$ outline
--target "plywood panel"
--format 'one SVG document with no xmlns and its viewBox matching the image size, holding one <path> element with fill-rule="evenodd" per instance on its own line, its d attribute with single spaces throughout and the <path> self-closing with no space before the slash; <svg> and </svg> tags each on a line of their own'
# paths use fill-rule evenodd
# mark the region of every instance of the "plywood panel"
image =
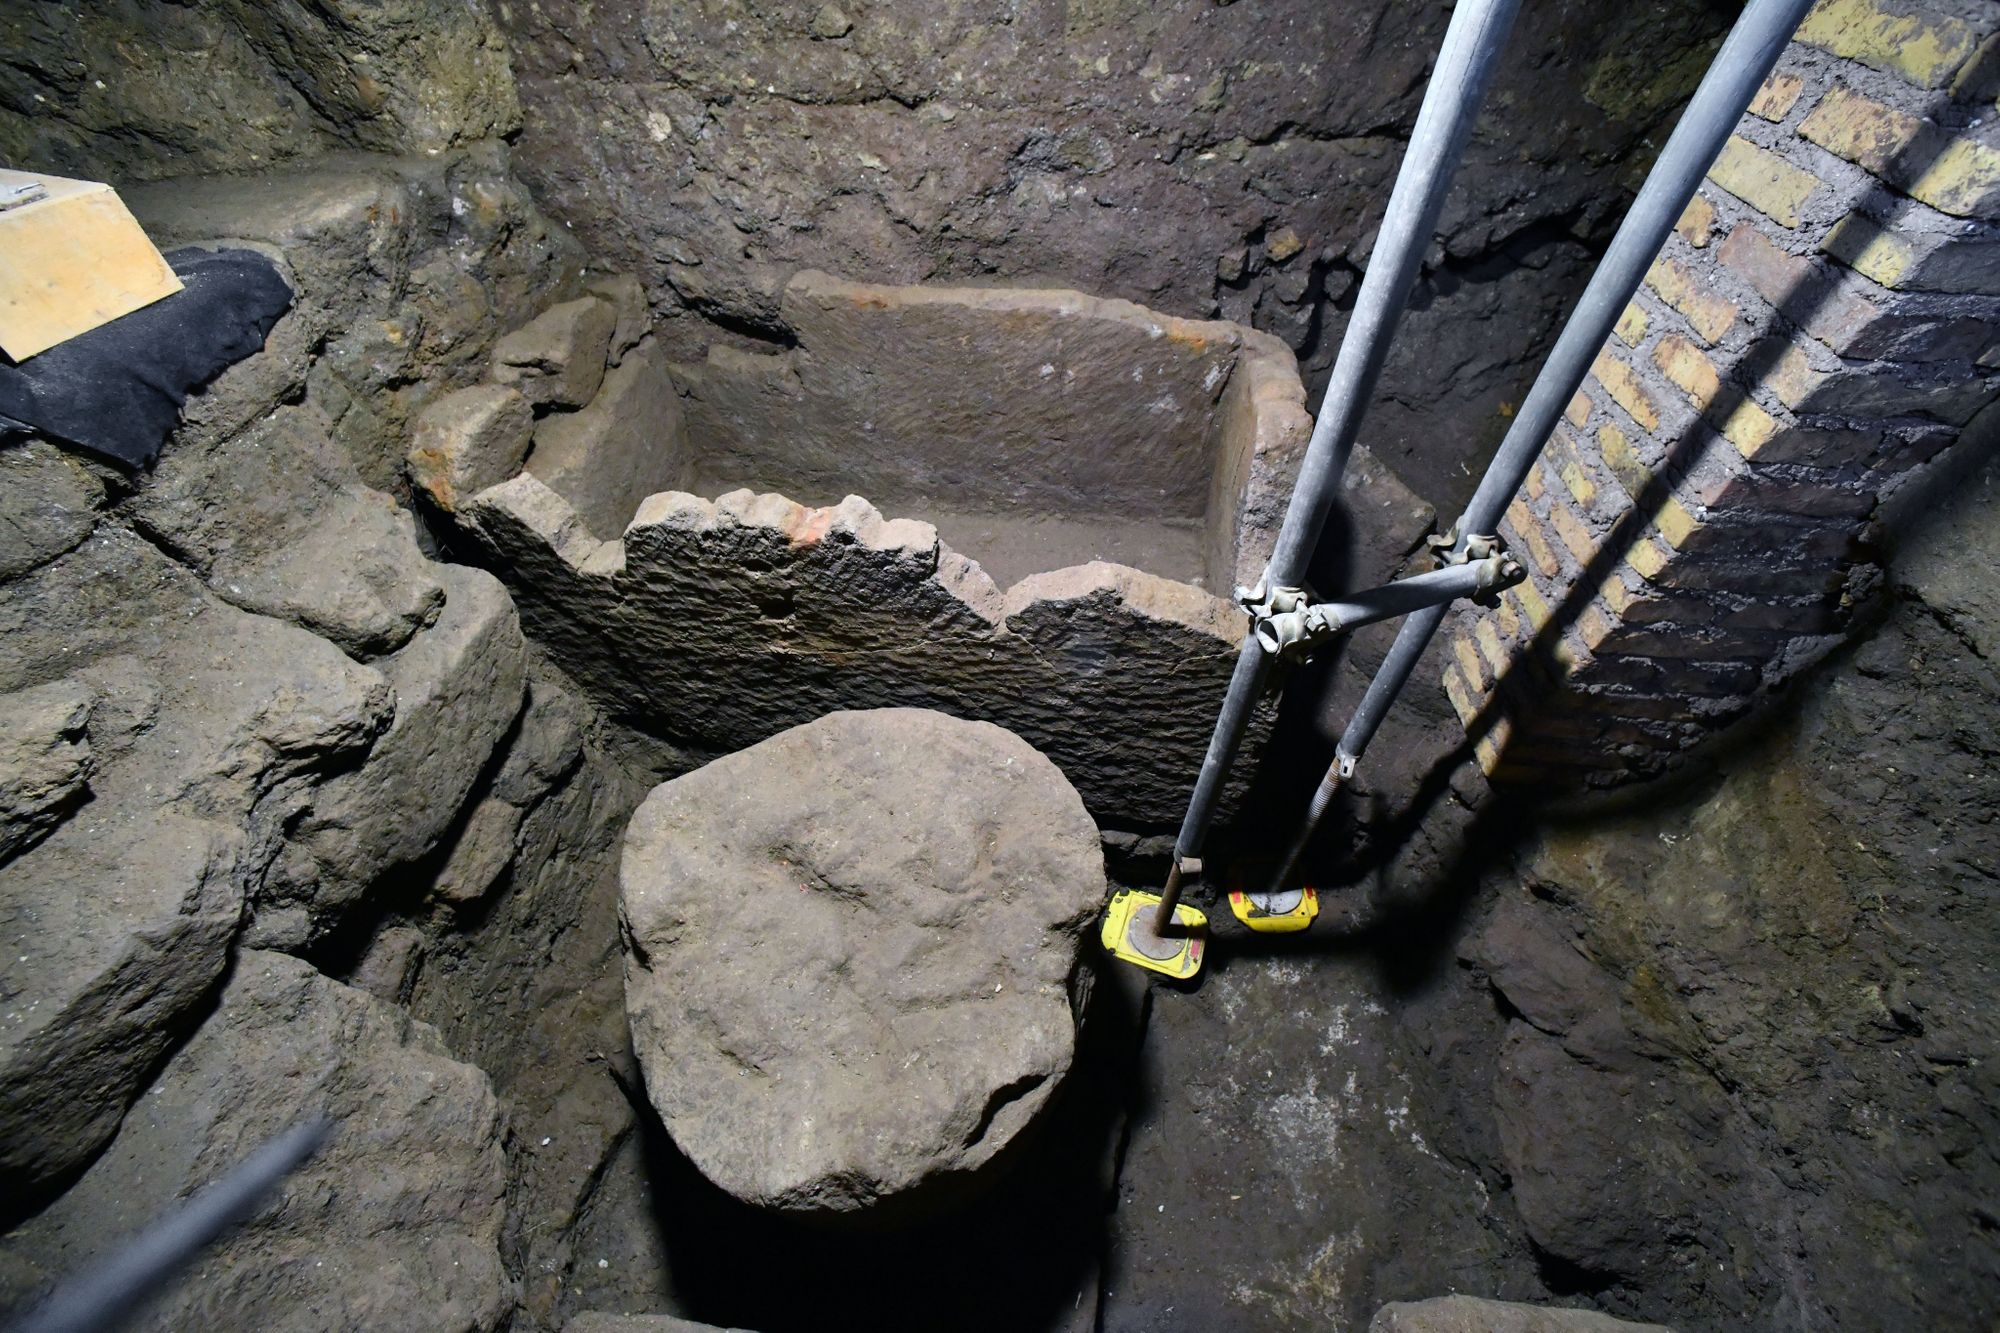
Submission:
<svg viewBox="0 0 2000 1333">
<path fill-rule="evenodd" d="M 180 290 L 182 285 L 113 190 L 105 184 L 0 169 L 0 189 L 33 181 L 45 185 L 46 197 L 0 212 L 0 349 L 17 362 Z"/>
</svg>

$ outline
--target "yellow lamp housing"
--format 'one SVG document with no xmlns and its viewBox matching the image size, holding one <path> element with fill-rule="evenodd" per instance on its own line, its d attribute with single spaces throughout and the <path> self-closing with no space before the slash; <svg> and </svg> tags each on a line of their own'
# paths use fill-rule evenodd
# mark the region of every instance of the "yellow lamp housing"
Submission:
<svg viewBox="0 0 2000 1333">
<path fill-rule="evenodd" d="M 1316 917 L 1318 909 L 1316 889 L 1305 887 L 1268 893 L 1233 891 L 1228 895 L 1232 914 L 1251 930 L 1262 933 L 1290 933 L 1305 930 Z"/>
<path fill-rule="evenodd" d="M 1172 929 L 1162 935 L 1154 927 L 1161 901 L 1160 895 L 1125 889 L 1113 895 L 1101 928 L 1101 940 L 1107 951 L 1120 960 L 1177 979 L 1188 979 L 1200 972 L 1208 919 L 1202 911 L 1184 904 L 1175 905 Z"/>
</svg>

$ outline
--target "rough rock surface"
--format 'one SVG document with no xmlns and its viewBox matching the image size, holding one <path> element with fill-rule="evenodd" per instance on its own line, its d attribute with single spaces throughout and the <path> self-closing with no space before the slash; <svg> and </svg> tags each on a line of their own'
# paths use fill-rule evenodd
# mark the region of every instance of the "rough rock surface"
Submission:
<svg viewBox="0 0 2000 1333">
<path fill-rule="evenodd" d="M 501 339 L 494 346 L 492 373 L 494 382 L 514 387 L 538 407 L 552 405 L 575 408 L 590 402 L 602 381 L 619 313 L 611 303 L 588 295 L 552 306 Z"/>
<path fill-rule="evenodd" d="M 1067 1071 L 1077 1028 L 1079 938 L 1105 897 L 1097 829 L 1056 766 L 1001 728 L 912 709 L 833 713 L 655 788 L 632 818 L 621 869 L 628 1016 L 650 1096 L 673 1140 L 714 1183 L 742 1200 L 786 1212 L 833 1217 L 916 1200 L 990 1161 L 1029 1125 Z"/>
<path fill-rule="evenodd" d="M 301 629 L 235 610 L 213 599 L 192 575 L 128 533 L 108 524 L 82 546 L 7 586 L 0 604 L 0 688 L 23 689 L 44 682 L 91 700 L 85 732 L 94 761 L 90 802 L 35 845 L 0 867 L 0 928 L 8 960 L 0 1033 L 0 1167 L 15 1184 L 57 1177 L 108 1138 L 146 1069 L 184 1032 L 187 1015 L 221 972 L 250 890 L 279 850 L 284 812 L 321 770 L 361 759 L 388 719 L 392 698 L 381 676 Z"/>
<path fill-rule="evenodd" d="M 85 726 L 95 694 L 80 682 L 64 680 L 0 696 L 0 864 L 35 841 L 61 821 L 68 809 L 84 796 L 93 762 Z"/>
<path fill-rule="evenodd" d="M 1681 795 L 1535 836 L 1495 891 L 1500 902 L 1461 949 L 1513 1013 L 1490 1097 L 1518 1210 L 1538 1247 L 1607 1289 L 1608 1308 L 1666 1319 L 1683 1328 L 1794 1324 L 1863 1328 L 1950 1325 L 2000 1299 L 2000 1257 L 1987 1216 L 2000 1171 L 1994 1150 L 2000 1095 L 1987 1069 L 2000 1038 L 1989 996 L 1996 918 L 1986 907 L 2000 863 L 2000 760 L 1993 731 L 2000 592 L 1991 570 L 2000 547 L 2000 467 L 1989 461 L 1942 502 L 1931 492 L 1893 564 L 1881 628 L 1837 657 L 1822 682 L 1708 780 Z"/>
<path fill-rule="evenodd" d="M 0 924 L 10 961 L 0 975 L 0 1167 L 10 1223 L 109 1139 L 144 1077 L 195 1022 L 247 920 L 259 939 L 303 949 L 339 932 L 387 874 L 413 873 L 445 840 L 519 711 L 526 649 L 506 593 L 485 573 L 426 560 L 409 515 L 363 483 L 358 459 L 378 459 L 399 416 L 479 371 L 503 317 L 574 276 L 573 250 L 547 232 L 494 149 L 415 160 L 347 158 L 280 173 L 160 184 L 131 192 L 155 237 L 170 245 L 233 234 L 284 262 L 299 296 L 266 345 L 195 396 L 156 471 L 131 477 L 92 467 L 39 440 L 0 448 L 0 698 L 71 701 L 25 760 L 19 750 L 38 729 L 9 727 L 8 838 L 14 854 L 0 865 Z"/>
<path fill-rule="evenodd" d="M 628 351 L 619 364 L 605 373 L 599 390 L 580 411 L 548 414 L 537 425 L 527 469 L 568 500 L 596 536 L 608 539 L 621 535 L 643 497 L 662 491 L 687 489 L 692 480 L 692 462 L 678 393 L 657 347 L 649 343 Z M 512 475 L 512 471 L 493 478 L 496 483 Z"/>
<path fill-rule="evenodd" d="M 253 937 L 263 946 L 298 947 L 326 929 L 382 876 L 415 861 L 438 845 L 477 782 L 482 764 L 504 737 L 520 709 L 525 683 L 525 645 L 507 593 L 488 574 L 463 567 L 435 567 L 449 592 L 436 624 L 381 666 L 396 699 L 394 719 L 374 744 L 367 767 L 332 775 L 293 813 L 291 839 L 261 893 Z"/>
<path fill-rule="evenodd" d="M 1320 379 L 1330 362 L 1450 10 L 1447 4 L 1112 0 L 1024 6 L 1007 0 L 906 0 L 893 6 L 710 4 L 599 6 L 586 24 L 551 6 L 504 5 L 523 102 L 522 171 L 593 253 L 642 277 L 682 360 L 711 343 L 767 338 L 768 293 L 810 267 L 869 282 L 1048 282 L 1184 314 L 1231 319 L 1284 338 Z M 1700 0 L 1658 6 L 1524 7 L 1405 326 L 1407 336 L 1376 397 L 1369 439 L 1386 462 L 1429 499 L 1448 507 L 1468 495 L 1482 455 L 1499 437 L 1637 176 L 1636 164 L 1693 86 L 1730 13 Z"/>
<path fill-rule="evenodd" d="M 1179 818 L 1235 659 L 1241 612 L 1199 589 L 1120 566 L 1094 563 L 1024 579 L 1002 594 L 977 566 L 942 544 L 928 523 L 885 519 L 859 496 L 827 509 L 808 509 L 781 496 L 735 492 L 713 502 L 675 491 L 649 497 L 619 542 L 599 542 L 563 500 L 529 473 L 475 496 L 459 513 L 485 563 L 505 571 L 530 634 L 612 717 L 696 750 L 733 750 L 836 709 L 919 705 L 992 721 L 1018 733 L 1055 761 L 1100 821 L 1165 825 Z M 1131 724 L 1142 706 L 1152 725 Z"/>
<path fill-rule="evenodd" d="M 0 452 L 0 579 L 13 579 L 81 544 L 96 524 L 96 511 L 103 502 L 103 484 L 85 463 L 42 441 L 21 441 Z"/>
<path fill-rule="evenodd" d="M 454 510 L 459 498 L 498 483 L 518 472 L 529 451 L 534 425 L 531 407 L 519 392 L 505 385 L 481 384 L 454 391 L 433 402 L 417 415 L 407 460 L 413 481 L 440 509 Z"/>
<path fill-rule="evenodd" d="M 743 1333 L 743 1330 L 725 1329 L 715 1325 L 699 1323 L 669 1315 L 645 1314 L 639 1315 L 584 1312 L 576 1315 L 563 1325 L 563 1333 Z"/>
<path fill-rule="evenodd" d="M 1155 990 L 1111 1230 L 1100 1328 L 1109 1333 L 1185 1328 L 1230 1333 L 1293 1333 L 1362 1328 L 1385 1301 L 1418 1299 L 1440 1289 L 1479 1290 L 1512 1300 L 1548 1299 L 1529 1246 L 1492 1199 L 1504 1187 L 1478 1119 L 1451 1115 L 1427 1053 L 1441 1063 L 1475 1058 L 1471 1042 L 1439 1021 L 1433 1001 L 1388 991 L 1375 956 L 1324 927 L 1288 945 L 1246 935 L 1221 904 L 1214 906 L 1206 981 L 1196 993 Z M 1341 894 L 1323 894 L 1326 915 L 1342 911 Z M 1487 1036 L 1491 1017 L 1480 1013 L 1471 1034 Z"/>
<path fill-rule="evenodd" d="M 1595 1311 L 1513 1303 L 1456 1295 L 1419 1301 L 1391 1303 L 1379 1310 L 1369 1325 L 1369 1333 L 1671 1333 L 1661 1325 L 1621 1320 Z"/>
<path fill-rule="evenodd" d="M 627 1093 L 640 1085 L 629 1051 L 617 922 L 617 860 L 623 825 L 644 789 L 601 750 L 587 704 L 559 684 L 538 676 L 501 762 L 486 776 L 443 867 L 428 886 L 413 888 L 394 924 L 385 924 L 356 965 L 355 984 L 376 973 L 406 994 L 413 1014 L 438 1026 L 454 1052 L 488 1072 L 508 1113 L 508 1216 L 501 1249 L 522 1287 L 514 1328 L 555 1330 L 594 1258 L 576 1250 L 575 1235 L 584 1214 L 595 1207 L 616 1150 L 633 1139 L 638 1113 Z"/>
<path fill-rule="evenodd" d="M 412 153 L 432 152 L 514 131 L 520 120 L 506 44 L 483 7 L 446 0 L 400 0 L 359 5 L 312 0 L 274 5 L 256 0 L 137 0 L 119 5 L 36 4 L 10 7 L 0 18 L 0 45 L 10 56 L 0 74 L 0 157 L 20 166 L 119 182 L 259 167 L 343 148 Z"/>
<path fill-rule="evenodd" d="M 149 1328 L 489 1330 L 500 1326 L 514 1299 L 499 1253 L 503 1175 L 500 1108 L 483 1072 L 449 1058 L 436 1033 L 399 1010 L 324 977 L 302 960 L 274 953 L 244 951 L 214 1013 L 161 1073 L 101 1158 L 67 1194 L 4 1244 L 51 1278 L 89 1271 L 134 1232 L 293 1124 L 321 1114 L 334 1122 L 333 1136 L 246 1221 L 201 1254 L 181 1281 L 147 1310 L 139 1326 Z"/>
<path fill-rule="evenodd" d="M 586 292 L 610 303 L 616 312 L 616 320 L 609 348 L 609 360 L 612 367 L 621 364 L 624 356 L 649 333 L 652 321 L 650 308 L 644 288 L 636 276 L 629 273 L 600 273 L 586 278 L 583 285 Z"/>
<path fill-rule="evenodd" d="M 487 143 L 433 156 L 404 157 L 348 153 L 249 174 L 184 177 L 125 190 L 124 197 L 153 240 L 164 246 L 231 240 L 263 247 L 285 261 L 299 300 L 268 338 L 266 353 L 234 366 L 189 403 L 167 459 L 231 436 L 281 402 L 305 396 L 350 469 L 378 491 L 399 491 L 414 416 L 428 401 L 483 377 L 494 341 L 548 303 L 574 293 L 580 254 L 565 232 L 543 216 L 511 172 L 505 145 Z M 216 493 L 217 500 L 246 492 L 239 484 Z"/>
</svg>

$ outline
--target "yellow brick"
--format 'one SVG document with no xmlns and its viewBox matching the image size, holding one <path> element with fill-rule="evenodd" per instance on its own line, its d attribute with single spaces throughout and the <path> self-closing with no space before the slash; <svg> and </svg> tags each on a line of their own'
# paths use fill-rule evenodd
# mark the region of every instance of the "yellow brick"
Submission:
<svg viewBox="0 0 2000 1333">
<path fill-rule="evenodd" d="M 1878 0 L 1821 0 L 1807 16 L 1796 33 L 1797 40 L 1880 70 L 1894 73 L 1924 88 L 1941 88 L 1975 51 L 1978 35 L 1966 22 L 1941 14 L 1900 12 L 1904 7 L 1887 5 Z"/>
<path fill-rule="evenodd" d="M 1734 303 L 1706 290 L 1698 276 L 1686 267 L 1663 255 L 1653 264 L 1646 277 L 1646 285 L 1687 319 L 1698 335 L 1711 345 L 1717 343 L 1735 323 L 1737 312 Z"/>
<path fill-rule="evenodd" d="M 1587 565 L 1596 553 L 1597 541 L 1586 522 L 1559 499 L 1550 506 L 1550 524 L 1556 531 L 1564 546 L 1579 565 Z"/>
<path fill-rule="evenodd" d="M 1629 346 L 1636 347 L 1644 336 L 1648 321 L 1647 315 L 1635 304 L 1628 303 L 1621 314 L 1615 326 L 1616 335 Z"/>
<path fill-rule="evenodd" d="M 1961 68 L 1951 84 L 1951 92 L 1954 98 L 1963 101 L 1982 100 L 1996 90 L 2000 90 L 2000 31 L 1987 38 Z"/>
<path fill-rule="evenodd" d="M 1826 374 L 1813 368 L 1802 349 L 1795 345 L 1787 345 L 1763 381 L 1787 408 L 1795 408 L 1826 378 Z"/>
<path fill-rule="evenodd" d="M 1559 464 L 1559 474 L 1565 486 L 1578 505 L 1588 512 L 1597 492 L 1596 486 L 1577 461 L 1572 458 Z"/>
<path fill-rule="evenodd" d="M 1725 415 L 1716 424 L 1721 433 L 1733 444 L 1746 459 L 1753 458 L 1778 432 L 1780 423 L 1749 399 L 1732 395 L 1732 400 Z"/>
<path fill-rule="evenodd" d="M 1713 205 L 1700 194 L 1695 194 L 1677 221 L 1675 231 L 1694 248 L 1704 248 L 1708 244 L 1715 226 L 1716 217 Z"/>
<path fill-rule="evenodd" d="M 1914 197 L 1954 216 L 1982 215 L 2000 190 L 2000 152 L 1976 140 L 1953 136 L 1918 117 L 1880 103 L 1844 87 L 1834 87 L 1800 126 L 1802 136 L 1904 188 Z"/>
<path fill-rule="evenodd" d="M 1574 627 L 1575 638 L 1588 651 L 1594 653 L 1619 627 L 1619 623 L 1600 605 L 1594 601 L 1577 617 Z"/>
<path fill-rule="evenodd" d="M 1526 579 L 1512 589 L 1511 594 L 1518 602 L 1526 622 L 1531 632 L 1538 633 L 1547 625 L 1553 613 L 1551 608 L 1532 579 Z"/>
<path fill-rule="evenodd" d="M 1658 410 L 1630 367 L 1607 349 L 1600 352 L 1592 367 L 1592 372 L 1611 397 L 1646 431 L 1657 429 L 1660 420 Z"/>
<path fill-rule="evenodd" d="M 1771 121 L 1782 121 L 1796 103 L 1802 91 L 1804 81 L 1796 76 L 1774 72 L 1760 88 L 1749 107 L 1751 113 Z"/>
<path fill-rule="evenodd" d="M 1985 216 L 2000 193 L 2000 151 L 1985 144 L 1962 138 L 1954 138 L 1930 163 L 1919 178 L 1907 188 L 1912 196 L 1946 213 L 1962 217 Z"/>
<path fill-rule="evenodd" d="M 1571 424 L 1579 428 L 1583 427 L 1587 421 L 1593 406 L 1592 401 L 1587 394 L 1579 392 L 1571 400 L 1564 414 Z"/>
<path fill-rule="evenodd" d="M 1540 500 L 1546 492 L 1546 485 L 1543 467 L 1537 466 L 1531 468 L 1523 488 L 1531 500 Z"/>
<path fill-rule="evenodd" d="M 1720 375 L 1706 355 L 1689 340 L 1679 335 L 1669 335 L 1654 348 L 1653 359 L 1664 375 L 1687 395 L 1698 409 L 1704 409 L 1715 400 L 1720 390 Z"/>
<path fill-rule="evenodd" d="M 1491 682 L 1491 677 L 1487 674 L 1483 663 L 1471 639 L 1461 634 L 1453 637 L 1453 653 L 1466 678 L 1479 690 L 1485 690 Z"/>
<path fill-rule="evenodd" d="M 1463 725 L 1469 727 L 1480 713 L 1480 703 L 1466 682 L 1459 668 L 1454 665 L 1446 669 L 1443 680 L 1445 690 Z"/>
<path fill-rule="evenodd" d="M 1788 228 L 1799 226 L 1801 207 L 1822 182 L 1816 177 L 1738 136 L 1730 137 L 1707 175 L 1714 183 Z"/>
<path fill-rule="evenodd" d="M 1621 574 L 1615 572 L 1605 578 L 1599 589 L 1600 594 L 1613 612 L 1622 617 L 1636 599 Z"/>
<path fill-rule="evenodd" d="M 1645 579 L 1654 579 L 1665 570 L 1670 562 L 1670 556 L 1654 542 L 1649 539 L 1636 545 L 1627 557 L 1627 563 Z"/>
<path fill-rule="evenodd" d="M 1475 742 L 1475 756 L 1483 772 L 1490 778 L 1500 766 L 1502 757 L 1499 743 L 1494 740 L 1494 733 L 1489 733 Z"/>
<path fill-rule="evenodd" d="M 1584 663 L 1584 658 L 1571 643 L 1566 635 L 1559 635 L 1547 652 L 1547 660 L 1550 666 L 1550 675 L 1553 681 L 1558 684 L 1574 674 Z"/>
<path fill-rule="evenodd" d="M 1522 621 L 1514 602 L 1502 596 L 1493 609 L 1493 618 L 1503 639 L 1513 641 L 1519 639 L 1522 626 Z"/>
<path fill-rule="evenodd" d="M 1800 135 L 1881 176 L 1895 165 L 1900 155 L 1922 136 L 1926 127 L 1922 119 L 1880 103 L 1839 84 L 1830 89 L 1799 127 Z"/>
<path fill-rule="evenodd" d="M 1916 260 L 1913 248 L 1906 242 L 1859 213 L 1849 213 L 1825 238 L 1820 248 L 1857 272 L 1887 287 L 1897 288 Z"/>
<path fill-rule="evenodd" d="M 1670 546 L 1677 550 L 1681 549 L 1688 539 L 1701 525 L 1694 515 L 1678 498 L 1669 496 L 1661 505 L 1654 518 L 1654 525 Z"/>
<path fill-rule="evenodd" d="M 1546 577 L 1555 578 L 1562 566 L 1541 530 L 1540 521 L 1517 498 L 1508 506 L 1507 517 L 1522 542 L 1526 545 L 1534 565 Z"/>
<path fill-rule="evenodd" d="M 1474 637 L 1482 655 L 1490 667 L 1492 677 L 1497 680 L 1505 671 L 1511 656 L 1510 647 L 1501 642 L 1492 620 L 1482 616 L 1475 624 Z"/>
<path fill-rule="evenodd" d="M 1630 438 L 1615 425 L 1607 424 L 1600 428 L 1597 435 L 1599 452 L 1609 470 L 1631 497 L 1637 499 L 1651 483 L 1653 474 L 1640 458 Z"/>
</svg>

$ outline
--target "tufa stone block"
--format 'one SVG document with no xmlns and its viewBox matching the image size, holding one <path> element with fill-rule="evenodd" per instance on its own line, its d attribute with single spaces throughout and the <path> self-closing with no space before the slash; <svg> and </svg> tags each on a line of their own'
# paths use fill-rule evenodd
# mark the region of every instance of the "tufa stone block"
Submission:
<svg viewBox="0 0 2000 1333">
<path fill-rule="evenodd" d="M 528 401 L 516 390 L 505 385 L 482 384 L 447 393 L 430 404 L 418 415 L 407 457 L 411 481 L 445 511 L 455 510 L 460 498 L 504 481 L 518 472 L 527 455 L 534 424 Z"/>
<path fill-rule="evenodd" d="M 490 377 L 496 382 L 516 387 L 532 404 L 581 407 L 590 402 L 602 381 L 617 320 L 617 311 L 611 303 L 592 295 L 555 305 L 495 344 Z"/>
<path fill-rule="evenodd" d="M 615 321 L 609 349 L 609 364 L 614 367 L 620 365 L 626 353 L 632 350 L 650 332 L 651 318 L 650 307 L 642 285 L 636 276 L 628 273 L 594 275 L 584 282 L 584 292 L 611 303 L 615 312 Z"/>
</svg>

